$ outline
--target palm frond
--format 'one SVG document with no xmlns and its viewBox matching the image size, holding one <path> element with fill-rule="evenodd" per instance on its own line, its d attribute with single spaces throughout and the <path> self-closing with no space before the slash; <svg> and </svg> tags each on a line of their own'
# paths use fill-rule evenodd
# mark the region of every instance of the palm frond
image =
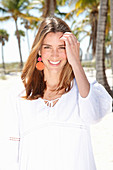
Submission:
<svg viewBox="0 0 113 170">
<path fill-rule="evenodd" d="M 1 7 L 0 6 L 0 11 L 4 13 L 6 12 L 7 14 L 7 10 L 5 8 Z"/>
<path fill-rule="evenodd" d="M 18 34 L 18 32 L 20 36 L 25 37 L 25 32 L 22 30 L 17 30 L 19 31 L 15 31 L 15 35 L 17 36 Z"/>
<path fill-rule="evenodd" d="M 40 21 L 42 19 L 37 17 L 31 16 L 27 16 L 27 15 L 22 13 L 18 13 L 19 16 L 24 19 L 28 20 L 30 22 L 34 21 L 32 20 L 36 21 Z"/>
<path fill-rule="evenodd" d="M 0 29 L 0 42 L 2 42 L 6 40 L 7 42 L 9 38 L 9 35 L 6 30 L 2 29 Z"/>
<path fill-rule="evenodd" d="M 73 9 L 72 11 L 66 14 L 65 18 L 68 19 L 75 13 L 76 13 L 76 9 Z"/>
<path fill-rule="evenodd" d="M 84 9 L 79 9 L 76 14 L 76 16 L 80 16 L 79 15 L 84 12 Z"/>
<path fill-rule="evenodd" d="M 12 17 L 10 16 L 6 16 L 4 17 L 0 17 L 0 21 L 6 21 L 10 19 Z"/>
</svg>

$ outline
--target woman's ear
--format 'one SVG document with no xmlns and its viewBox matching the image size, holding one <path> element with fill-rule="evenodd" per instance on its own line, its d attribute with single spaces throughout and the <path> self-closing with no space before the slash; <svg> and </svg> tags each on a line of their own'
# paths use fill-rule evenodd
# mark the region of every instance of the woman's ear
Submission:
<svg viewBox="0 0 113 170">
<path fill-rule="evenodd" d="M 38 53 L 39 55 L 40 57 L 41 55 L 40 49 Z"/>
</svg>

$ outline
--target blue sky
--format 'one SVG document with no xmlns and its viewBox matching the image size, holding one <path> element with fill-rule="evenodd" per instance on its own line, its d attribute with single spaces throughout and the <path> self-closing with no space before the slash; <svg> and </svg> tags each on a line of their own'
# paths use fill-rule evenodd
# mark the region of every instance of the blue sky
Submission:
<svg viewBox="0 0 113 170">
<path fill-rule="evenodd" d="M 4 59 L 6 63 L 9 62 L 19 62 L 20 60 L 18 46 L 18 44 L 16 36 L 14 35 L 15 31 L 15 23 L 12 18 L 11 20 L 10 20 L 6 22 L 1 22 L 0 25 L 0 29 L 6 29 L 10 36 L 9 37 L 9 41 L 7 42 L 6 43 L 4 47 Z M 29 55 L 29 51 L 27 42 L 27 38 L 25 37 L 23 38 L 21 38 L 21 46 L 23 61 L 25 62 L 27 59 Z M 81 43 L 80 46 L 83 51 L 83 55 L 84 53 L 85 55 L 86 51 L 88 44 L 89 38 L 85 38 Z M 35 37 L 34 35 L 34 31 L 30 31 L 29 29 L 28 35 L 29 33 L 30 47 L 31 47 Z M 19 24 L 19 29 L 21 29 L 25 31 L 25 29 L 23 25 Z M 1 47 L 0 49 L 0 63 L 2 63 L 1 54 Z M 69 10 L 69 7 L 65 7 L 65 12 Z M 67 23 L 70 25 L 70 22 Z M 0 45 L 1 46 L 1 43 Z"/>
</svg>

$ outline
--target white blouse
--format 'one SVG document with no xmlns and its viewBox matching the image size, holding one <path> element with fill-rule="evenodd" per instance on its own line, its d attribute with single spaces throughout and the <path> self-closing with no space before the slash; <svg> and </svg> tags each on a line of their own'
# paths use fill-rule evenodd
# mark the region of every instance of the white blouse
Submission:
<svg viewBox="0 0 113 170">
<path fill-rule="evenodd" d="M 98 121 L 106 114 L 111 112 L 112 106 L 112 99 L 102 85 L 101 85 L 96 82 L 90 83 L 90 92 L 86 98 L 82 98 L 79 93 L 75 79 L 74 78 L 72 89 L 67 93 L 63 94 L 54 107 L 50 107 L 45 104 L 44 100 L 40 98 L 32 101 L 26 100 L 21 98 L 16 89 L 15 88 L 9 97 L 9 102 L 6 106 L 5 112 L 6 116 L 6 120 L 4 128 L 5 134 L 3 139 L 1 139 L 0 150 L 0 170 L 96 170 L 92 149 L 91 141 L 90 136 L 90 124 Z"/>
</svg>

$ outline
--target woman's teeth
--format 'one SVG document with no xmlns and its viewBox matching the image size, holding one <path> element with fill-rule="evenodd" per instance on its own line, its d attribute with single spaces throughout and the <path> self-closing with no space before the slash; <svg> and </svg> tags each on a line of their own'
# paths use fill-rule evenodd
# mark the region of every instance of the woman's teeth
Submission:
<svg viewBox="0 0 113 170">
<path fill-rule="evenodd" d="M 53 64 L 59 64 L 61 62 L 59 61 L 54 62 L 49 60 L 50 63 Z"/>
</svg>

